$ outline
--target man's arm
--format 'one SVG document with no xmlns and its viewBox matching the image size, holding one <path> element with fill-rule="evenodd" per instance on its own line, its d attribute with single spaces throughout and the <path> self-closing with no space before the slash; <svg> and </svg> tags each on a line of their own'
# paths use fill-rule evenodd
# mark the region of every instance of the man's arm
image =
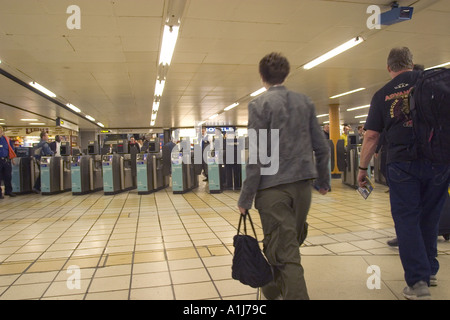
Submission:
<svg viewBox="0 0 450 320">
<path fill-rule="evenodd" d="M 359 167 L 362 168 L 368 168 L 370 161 L 373 156 L 378 145 L 380 134 L 379 132 L 371 130 L 367 130 L 365 134 L 361 151 L 360 158 L 360 162 Z M 362 170 L 360 169 L 358 175 L 358 182 L 361 187 L 365 185 L 364 179 L 367 175 L 367 170 Z"/>
</svg>

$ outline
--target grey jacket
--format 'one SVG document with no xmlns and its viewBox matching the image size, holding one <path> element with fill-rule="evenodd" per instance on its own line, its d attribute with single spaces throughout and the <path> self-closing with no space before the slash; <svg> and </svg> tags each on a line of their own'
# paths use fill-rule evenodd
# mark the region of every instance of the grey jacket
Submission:
<svg viewBox="0 0 450 320">
<path fill-rule="evenodd" d="M 238 206 L 250 209 L 257 191 L 268 188 L 301 180 L 316 179 L 315 185 L 320 188 L 330 189 L 330 171 L 329 166 L 330 148 L 317 121 L 315 107 L 311 100 L 305 95 L 287 90 L 285 86 L 276 86 L 270 88 L 267 92 L 251 101 L 248 106 L 248 128 L 260 133 L 259 129 L 279 129 L 279 163 L 277 172 L 273 174 L 261 174 L 263 169 L 271 165 L 266 160 L 246 164 L 246 179 L 241 190 Z M 270 143 L 271 139 L 269 136 L 267 150 L 275 149 Z M 250 137 L 249 152 L 252 153 L 252 142 Z M 260 134 L 257 141 L 262 141 Z"/>
</svg>

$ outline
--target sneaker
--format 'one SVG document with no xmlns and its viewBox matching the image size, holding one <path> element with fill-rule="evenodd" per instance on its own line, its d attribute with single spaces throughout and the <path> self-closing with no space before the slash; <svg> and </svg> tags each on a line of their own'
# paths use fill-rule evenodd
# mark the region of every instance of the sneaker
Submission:
<svg viewBox="0 0 450 320">
<path fill-rule="evenodd" d="M 388 241 L 387 242 L 388 245 L 392 247 L 398 247 L 398 240 L 399 239 L 395 238 L 393 239 L 392 239 Z"/>
<path fill-rule="evenodd" d="M 16 197 L 17 195 L 11 192 L 12 193 L 4 194 L 9 196 L 12 197 Z"/>
<path fill-rule="evenodd" d="M 407 286 L 403 291 L 403 295 L 406 299 L 411 300 L 431 300 L 431 296 L 427 283 L 424 281 L 419 281 L 411 287 Z"/>
<path fill-rule="evenodd" d="M 434 287 L 438 285 L 438 283 L 436 275 L 431 275 L 430 278 L 430 286 L 433 286 Z"/>
</svg>

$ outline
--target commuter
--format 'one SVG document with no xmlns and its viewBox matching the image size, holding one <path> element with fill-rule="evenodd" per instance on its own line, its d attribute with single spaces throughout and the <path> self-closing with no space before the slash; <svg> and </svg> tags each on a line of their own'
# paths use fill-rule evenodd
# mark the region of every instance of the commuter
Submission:
<svg viewBox="0 0 450 320">
<path fill-rule="evenodd" d="M 275 299 L 281 297 L 288 300 L 301 299 L 309 299 L 300 258 L 299 248 L 306 237 L 307 229 L 306 218 L 311 204 L 311 179 L 317 178 L 316 187 L 324 196 L 330 188 L 330 177 L 329 166 L 330 148 L 317 121 L 314 103 L 305 95 L 288 90 L 282 85 L 290 70 L 289 62 L 284 56 L 272 52 L 260 61 L 259 70 L 263 83 L 268 91 L 251 101 L 248 106 L 249 118 L 247 128 L 255 130 L 260 140 L 265 138 L 259 135 L 259 129 L 277 130 L 279 134 L 279 156 L 278 171 L 270 176 L 261 173 L 263 166 L 260 161 L 256 164 L 248 163 L 246 169 L 247 177 L 242 187 L 238 204 L 240 213 L 245 214 L 255 199 L 255 208 L 259 211 L 264 234 L 264 252 L 274 271 L 274 281 L 263 287 L 262 292 L 267 299 Z M 250 141 L 250 148 L 257 142 Z M 315 161 L 312 159 L 315 152 Z"/>
<path fill-rule="evenodd" d="M 344 124 L 343 128 L 343 132 L 339 138 L 344 140 L 344 147 L 347 147 L 348 143 L 348 135 L 350 130 L 350 126 Z"/>
<path fill-rule="evenodd" d="M 12 171 L 10 151 L 14 148 L 14 143 L 4 134 L 3 129 L 0 125 L 0 199 L 5 199 L 2 193 L 1 184 L 2 180 L 5 187 L 5 195 L 9 195 L 11 198 L 16 196 L 13 192 L 11 181 L 12 177 Z"/>
<path fill-rule="evenodd" d="M 365 131 L 364 132 L 364 127 L 361 125 L 359 125 L 358 128 L 358 133 L 360 144 L 364 143 L 363 142 Z"/>
<path fill-rule="evenodd" d="M 40 139 L 41 139 L 37 146 L 36 145 L 35 150 L 37 150 L 37 156 L 35 153 L 35 157 L 38 162 L 39 163 L 42 156 L 53 156 L 54 152 L 50 149 L 50 147 L 48 143 L 48 135 L 45 131 L 41 131 L 40 135 Z M 33 188 L 33 192 L 38 193 L 40 193 L 41 189 L 41 178 L 40 174 L 39 174 L 36 180 Z"/>
<path fill-rule="evenodd" d="M 329 124 L 325 124 L 323 127 L 323 132 L 325 136 L 325 137 L 328 141 L 330 139 L 329 128 Z"/>
<path fill-rule="evenodd" d="M 134 137 L 132 137 L 130 138 L 129 147 L 129 153 L 133 153 L 130 151 L 135 148 L 135 150 L 133 150 L 134 155 L 136 153 L 140 153 L 140 147 L 138 143 L 136 141 Z"/>
<path fill-rule="evenodd" d="M 61 144 L 61 139 L 59 135 L 56 135 L 55 137 L 55 141 L 51 142 L 49 145 L 51 150 L 54 152 L 55 156 L 61 156 L 60 150 Z"/>
<path fill-rule="evenodd" d="M 387 177 L 390 190 L 390 197 L 391 211 L 395 226 L 401 260 L 407 285 L 403 291 L 404 297 L 408 299 L 431 299 L 428 286 L 437 284 L 436 275 L 440 266 L 437 260 L 437 247 L 438 227 L 440 215 L 447 194 L 447 190 L 450 180 L 450 169 L 448 165 L 437 165 L 431 163 L 417 154 L 414 144 L 414 138 L 408 96 L 411 88 L 417 80 L 421 72 L 413 71 L 413 65 L 412 54 L 407 47 L 391 49 L 387 61 L 388 71 L 392 79 L 373 96 L 369 113 L 365 126 L 366 132 L 361 154 L 358 178 L 359 185 L 363 187 L 368 164 L 378 144 L 380 133 L 385 129 L 385 136 L 387 143 Z"/>
</svg>

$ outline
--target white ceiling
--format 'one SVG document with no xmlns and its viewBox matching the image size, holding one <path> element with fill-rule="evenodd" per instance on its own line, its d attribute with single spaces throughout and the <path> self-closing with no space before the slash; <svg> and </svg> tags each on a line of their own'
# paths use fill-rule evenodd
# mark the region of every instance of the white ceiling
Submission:
<svg viewBox="0 0 450 320">
<path fill-rule="evenodd" d="M 432 66 L 450 61 L 450 0 L 402 0 L 399 5 L 413 5 L 415 9 L 413 20 L 371 31 L 366 27 L 367 7 L 372 4 L 380 5 L 383 11 L 388 10 L 390 1 L 368 0 L 353 1 L 287 0 L 188 0 L 181 21 L 180 35 L 169 71 L 155 127 L 182 127 L 193 126 L 195 121 L 204 120 L 238 100 L 241 105 L 230 111 L 222 113 L 209 124 L 245 125 L 247 121 L 247 105 L 250 94 L 261 87 L 257 66 L 262 56 L 273 51 L 281 52 L 290 59 L 292 72 L 286 82 L 288 88 L 308 94 L 316 104 L 318 114 L 327 113 L 329 103 L 340 103 L 342 122 L 357 123 L 355 117 L 362 111 L 346 112 L 347 108 L 368 104 L 374 92 L 390 79 L 386 71 L 386 56 L 393 46 L 408 46 L 413 51 L 416 63 Z M 110 128 L 149 128 L 163 23 L 169 0 L 0 0 L 0 67 L 26 82 L 34 80 L 56 93 L 60 101 L 73 104 Z M 93 129 L 94 125 L 0 75 L 0 101 L 24 109 L 20 110 L 0 103 L 0 119 L 12 126 L 22 125 L 21 118 L 36 118 L 36 113 L 43 116 L 38 119 L 51 125 L 56 117 L 60 116 L 79 125 L 83 129 Z M 303 70 L 301 66 L 329 50 L 358 35 L 363 36 L 366 41 L 353 49 L 308 71 Z M 66 25 L 67 7 L 74 4 L 81 8 L 81 30 L 69 30 Z M 362 87 L 368 90 L 338 99 L 329 100 L 330 96 Z"/>
</svg>

